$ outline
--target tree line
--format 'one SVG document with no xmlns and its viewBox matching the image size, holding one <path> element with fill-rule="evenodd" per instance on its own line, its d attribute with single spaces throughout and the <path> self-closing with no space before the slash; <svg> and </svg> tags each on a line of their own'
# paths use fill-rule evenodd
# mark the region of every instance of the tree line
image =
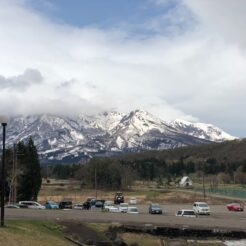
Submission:
<svg viewBox="0 0 246 246">
<path fill-rule="evenodd" d="M 151 181 L 156 181 L 160 184 L 164 182 L 168 185 L 171 181 L 175 181 L 185 175 L 195 174 L 195 176 L 200 177 L 204 174 L 207 177 L 218 176 L 220 181 L 228 183 L 233 182 L 242 184 L 246 184 L 246 140 L 237 140 L 216 144 L 211 144 L 195 146 L 191 146 L 169 150 L 159 151 L 146 151 L 141 153 L 123 154 L 116 157 L 94 158 L 82 165 L 78 164 L 58 166 L 52 169 L 52 173 L 53 177 L 58 177 L 69 178 L 75 178 L 82 181 L 81 183 L 90 187 L 107 188 L 118 189 L 130 187 L 134 180 Z"/>
<path fill-rule="evenodd" d="M 213 158 L 209 158 L 205 160 L 192 160 L 184 158 L 180 158 L 179 160 L 164 160 L 157 158 L 149 157 L 151 158 L 133 159 L 130 160 L 121 156 L 121 158 L 94 158 L 84 165 L 79 164 L 59 165 L 51 167 L 50 173 L 50 177 L 59 178 L 74 178 L 80 180 L 82 185 L 93 188 L 110 189 L 125 189 L 131 187 L 131 186 L 135 180 L 150 181 L 158 181 L 156 183 L 169 185 L 172 181 L 176 182 L 180 178 L 185 175 L 195 174 L 197 177 L 201 177 L 203 174 L 207 177 L 218 176 L 221 182 L 227 183 L 234 182 L 244 184 L 246 183 L 246 161 L 230 162 L 226 160 L 223 162 L 219 162 Z"/>
<path fill-rule="evenodd" d="M 42 179 L 41 175 L 41 171 L 38 154 L 36 147 L 31 137 L 30 137 L 26 143 L 21 141 L 17 143 L 14 147 L 6 150 L 6 167 L 5 174 L 6 172 L 5 195 L 5 200 L 8 201 L 11 197 L 11 192 L 13 197 L 15 196 L 16 201 L 23 200 L 37 200 L 38 193 L 41 187 Z"/>
</svg>

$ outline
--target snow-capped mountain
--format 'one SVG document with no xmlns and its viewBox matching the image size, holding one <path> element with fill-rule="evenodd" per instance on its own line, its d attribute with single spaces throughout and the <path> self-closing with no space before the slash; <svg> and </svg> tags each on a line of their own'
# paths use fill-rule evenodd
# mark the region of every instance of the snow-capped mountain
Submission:
<svg viewBox="0 0 246 246">
<path fill-rule="evenodd" d="M 193 123 L 186 121 L 178 119 L 177 119 L 170 124 L 176 129 L 184 133 L 185 134 L 199 138 L 209 140 L 215 142 L 222 142 L 228 140 L 233 140 L 237 138 L 233 136 L 232 136 L 221 129 L 211 124 L 199 123 Z"/>
<path fill-rule="evenodd" d="M 51 115 L 45 115 L 19 116 L 11 118 L 7 128 L 7 142 L 10 145 L 21 140 L 25 141 L 31 135 L 38 149 L 40 156 L 43 161 L 62 160 L 78 160 L 88 157 L 88 155 L 109 155 L 127 151 L 140 151 L 148 149 L 165 149 L 183 146 L 213 142 L 219 142 L 236 138 L 224 132 L 220 129 L 209 124 L 199 123 L 192 123 L 180 120 L 176 120 L 170 123 L 164 121 L 143 110 L 135 110 L 128 114 L 124 114 L 116 112 L 105 112 L 94 115 L 83 115 L 70 117 Z"/>
</svg>

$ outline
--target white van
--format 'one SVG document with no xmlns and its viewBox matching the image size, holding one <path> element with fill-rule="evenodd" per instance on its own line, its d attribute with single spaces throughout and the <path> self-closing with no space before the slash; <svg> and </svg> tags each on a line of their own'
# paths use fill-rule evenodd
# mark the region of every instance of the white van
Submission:
<svg viewBox="0 0 246 246">
<path fill-rule="evenodd" d="M 130 205 L 136 205 L 137 204 L 137 200 L 136 197 L 130 197 L 129 202 Z"/>
<path fill-rule="evenodd" d="M 197 216 L 194 211 L 195 210 L 191 210 L 183 209 L 181 210 L 179 210 L 175 215 L 177 216 L 190 217 L 194 218 L 197 217 Z"/>
<path fill-rule="evenodd" d="M 128 203 L 120 203 L 119 210 L 121 213 L 126 213 L 128 209 Z"/>
<path fill-rule="evenodd" d="M 19 201 L 19 206 L 23 208 L 39 209 L 45 209 L 45 206 L 42 205 L 37 202 L 31 201 Z"/>
<path fill-rule="evenodd" d="M 196 214 L 203 215 L 210 215 L 210 208 L 207 203 L 203 202 L 195 202 L 193 206 L 193 210 L 194 210 Z"/>
</svg>

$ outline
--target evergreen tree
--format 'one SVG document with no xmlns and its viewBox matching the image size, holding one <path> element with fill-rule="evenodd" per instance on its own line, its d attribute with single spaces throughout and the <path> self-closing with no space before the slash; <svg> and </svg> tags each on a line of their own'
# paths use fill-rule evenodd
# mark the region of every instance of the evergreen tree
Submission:
<svg viewBox="0 0 246 246">
<path fill-rule="evenodd" d="M 18 187 L 17 192 L 18 200 L 37 200 L 37 196 L 40 189 L 42 180 L 41 175 L 40 163 L 39 162 L 37 150 L 31 137 L 30 137 L 27 144 L 25 146 L 21 141 L 18 145 L 18 151 L 22 154 L 19 161 L 20 165 L 20 173 L 18 177 Z"/>
</svg>

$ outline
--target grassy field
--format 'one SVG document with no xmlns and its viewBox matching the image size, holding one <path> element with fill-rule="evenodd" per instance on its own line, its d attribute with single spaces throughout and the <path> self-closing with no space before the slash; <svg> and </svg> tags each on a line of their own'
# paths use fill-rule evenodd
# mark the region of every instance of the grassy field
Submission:
<svg viewBox="0 0 246 246">
<path fill-rule="evenodd" d="M 7 220 L 6 227 L 0 229 L 0 245 L 3 246 L 41 246 L 45 245 L 60 246 L 65 246 L 74 245 L 65 239 L 62 233 L 62 227 L 52 222 L 46 221 L 39 221 L 17 220 L 13 220 L 8 222 Z"/>
<path fill-rule="evenodd" d="M 164 189 L 160 189 L 156 188 L 156 184 L 153 182 L 136 182 L 135 186 L 134 186 L 129 190 L 124 191 L 125 199 L 127 203 L 131 196 L 135 196 L 137 199 L 139 204 L 144 204 L 152 202 L 156 202 L 164 204 L 179 203 L 193 203 L 194 201 L 203 200 L 203 196 L 202 192 L 198 192 L 196 189 L 182 190 L 179 189 L 174 186 L 169 188 Z M 81 188 L 78 181 L 70 180 L 50 180 L 50 183 L 43 182 L 41 190 L 37 199 L 41 202 L 45 202 L 47 200 L 53 200 L 58 202 L 64 198 L 68 198 L 72 199 L 74 203 L 77 202 L 81 202 L 85 201 L 89 197 L 95 197 L 97 193 L 97 197 L 107 200 L 113 200 L 115 191 L 103 190 L 97 190 L 97 192 L 93 189 L 89 189 Z M 222 197 L 217 197 L 213 195 L 208 194 L 206 200 L 209 204 L 224 204 L 230 201 L 230 198 Z"/>
<path fill-rule="evenodd" d="M 63 221 L 59 222 L 59 225 L 53 222 L 43 221 L 14 220 L 12 221 L 7 221 L 7 226 L 3 228 L 0 228 L 0 246 L 50 246 L 48 245 L 57 246 L 63 246 L 76 245 L 63 237 L 65 235 L 80 243 L 87 243 L 88 240 L 96 242 L 110 242 L 108 234 L 109 226 L 117 227 L 121 225 L 116 223 L 111 224 L 105 223 L 84 223 L 73 221 Z M 168 238 L 161 236 L 157 236 L 144 233 L 121 232 L 121 231 L 117 233 L 117 238 L 121 239 L 129 245 L 148 246 L 158 245 L 163 246 L 163 245 L 170 246 L 181 246 L 185 245 L 196 246 L 200 246 L 204 245 L 211 246 L 224 246 L 223 242 L 214 239 L 210 240 L 206 240 L 178 238 Z"/>
</svg>

